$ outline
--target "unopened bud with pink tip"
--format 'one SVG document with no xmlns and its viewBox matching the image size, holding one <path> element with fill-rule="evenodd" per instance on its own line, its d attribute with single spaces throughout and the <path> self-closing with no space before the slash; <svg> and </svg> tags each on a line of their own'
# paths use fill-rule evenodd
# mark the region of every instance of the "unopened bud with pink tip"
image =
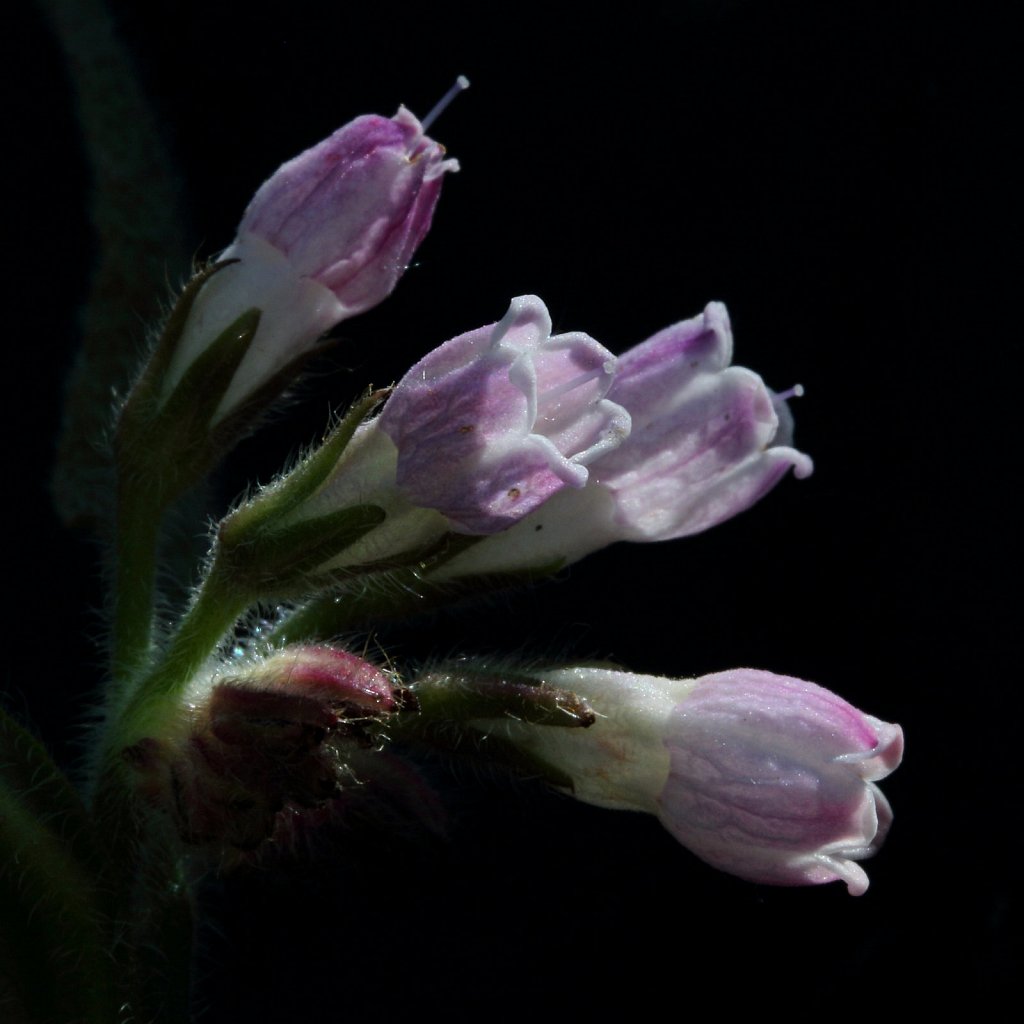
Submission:
<svg viewBox="0 0 1024 1024">
<path fill-rule="evenodd" d="M 406 693 L 391 676 L 353 653 L 327 645 L 295 645 L 250 663 L 228 664 L 195 681 L 187 694 L 187 716 L 160 736 L 146 737 L 125 751 L 126 760 L 137 771 L 139 792 L 151 806 L 168 814 L 185 842 L 246 850 L 254 848 L 273 833 L 278 812 L 316 807 L 337 795 L 347 775 L 345 750 L 364 748 L 374 741 L 369 726 L 400 710 Z"/>
</svg>

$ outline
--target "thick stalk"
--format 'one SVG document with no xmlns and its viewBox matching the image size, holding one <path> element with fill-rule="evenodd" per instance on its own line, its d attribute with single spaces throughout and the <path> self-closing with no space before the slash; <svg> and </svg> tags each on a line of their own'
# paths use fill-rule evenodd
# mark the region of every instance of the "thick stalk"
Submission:
<svg viewBox="0 0 1024 1024">
<path fill-rule="evenodd" d="M 110 732 L 105 761 L 147 736 L 159 735 L 162 727 L 178 710 L 177 697 L 221 641 L 249 602 L 237 589 L 225 585 L 215 563 L 178 628 L 162 660 L 138 685 Z"/>
</svg>

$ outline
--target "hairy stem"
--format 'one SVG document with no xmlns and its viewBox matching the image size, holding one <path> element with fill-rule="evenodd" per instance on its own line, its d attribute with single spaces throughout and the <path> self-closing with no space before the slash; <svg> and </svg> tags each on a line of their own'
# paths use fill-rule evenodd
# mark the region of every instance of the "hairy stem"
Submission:
<svg viewBox="0 0 1024 1024">
<path fill-rule="evenodd" d="M 150 658 L 152 637 L 154 592 L 157 567 L 157 546 L 163 507 L 141 488 L 121 483 L 118 501 L 112 661 L 113 684 L 109 696 L 114 700 L 124 693 L 131 680 L 144 671 Z"/>
<path fill-rule="evenodd" d="M 134 690 L 110 732 L 107 754 L 116 756 L 119 752 L 147 736 L 157 735 L 179 708 L 178 696 L 222 640 L 249 602 L 237 589 L 225 585 L 222 576 L 214 565 L 180 624 L 162 659 Z"/>
</svg>

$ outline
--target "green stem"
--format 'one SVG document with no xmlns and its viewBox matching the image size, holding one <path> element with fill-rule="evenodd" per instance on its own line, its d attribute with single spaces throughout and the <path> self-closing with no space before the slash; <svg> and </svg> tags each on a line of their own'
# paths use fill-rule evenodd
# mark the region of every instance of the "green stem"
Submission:
<svg viewBox="0 0 1024 1024">
<path fill-rule="evenodd" d="M 130 1020 L 164 1024 L 186 1024 L 190 1019 L 188 1010 L 194 926 L 192 894 L 183 877 L 179 845 L 163 831 L 163 823 L 136 804 L 124 764 L 111 765 L 102 778 L 94 802 L 94 813 L 103 842 L 104 863 L 97 888 L 105 900 L 105 911 L 116 937 L 112 952 L 122 996 Z"/>
<path fill-rule="evenodd" d="M 157 667 L 145 677 L 134 691 L 110 732 L 104 760 L 108 765 L 119 757 L 119 752 L 147 736 L 159 735 L 169 716 L 173 716 L 178 708 L 177 697 L 227 633 L 249 602 L 247 596 L 237 588 L 227 585 L 215 562 Z"/>
<path fill-rule="evenodd" d="M 110 932 L 100 899 L 96 873 L 102 863 L 91 822 L 71 785 L 35 738 L 0 710 L 0 986 L 16 1005 L 3 1004 L 19 1020 L 74 1020 L 89 1024 L 106 1024 L 117 1019 L 117 985 L 108 960 Z M 53 985 L 56 964 L 60 965 L 61 985 Z"/>
<path fill-rule="evenodd" d="M 122 480 L 119 490 L 118 503 L 112 663 L 113 684 L 111 697 L 115 699 L 123 693 L 131 679 L 145 669 L 150 656 L 152 639 L 153 607 L 157 562 L 157 546 L 162 513 L 162 502 L 154 501 L 152 494 Z"/>
</svg>

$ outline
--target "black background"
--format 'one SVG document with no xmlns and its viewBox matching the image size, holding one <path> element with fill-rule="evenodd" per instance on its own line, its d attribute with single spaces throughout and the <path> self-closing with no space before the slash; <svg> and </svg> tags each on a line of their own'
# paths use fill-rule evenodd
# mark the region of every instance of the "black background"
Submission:
<svg viewBox="0 0 1024 1024">
<path fill-rule="evenodd" d="M 459 72 L 474 83 L 431 132 L 463 165 L 447 182 L 432 232 L 393 298 L 343 328 L 345 343 L 290 416 L 246 443 L 225 478 L 224 493 L 252 473 L 265 478 L 367 382 L 389 383 L 420 354 L 456 333 L 500 318 L 512 296 L 533 291 L 548 302 L 557 330 L 585 330 L 617 352 L 718 298 L 730 306 L 737 358 L 780 390 L 799 380 L 808 392 L 796 405 L 797 441 L 817 462 L 813 478 L 784 482 L 754 510 L 700 537 L 646 548 L 619 546 L 577 565 L 555 584 L 377 637 L 394 656 L 501 651 L 609 658 L 642 672 L 687 676 L 747 664 L 815 680 L 907 732 L 906 764 L 884 784 L 897 818 L 866 895 L 852 900 L 841 885 L 793 891 L 752 886 L 715 873 L 676 845 L 652 819 L 600 811 L 529 788 L 428 768 L 443 786 L 450 840 L 428 851 L 398 841 L 373 851 L 321 850 L 315 862 L 232 876 L 208 886 L 199 996 L 208 1020 L 395 1018 L 414 1013 L 506 1018 L 532 1012 L 653 1015 L 662 997 L 683 1014 L 708 997 L 719 1011 L 747 1002 L 784 1010 L 833 998 L 871 1013 L 892 993 L 957 992 L 983 999 L 1006 980 L 1019 795 L 1010 777 L 1014 684 L 1008 642 L 1016 619 L 997 579 L 1015 580 L 1009 539 L 1013 393 L 1010 334 L 1001 319 L 1010 275 L 999 255 L 1005 230 L 1005 146 L 1012 130 L 1004 27 L 961 6 L 934 4 L 691 2 L 594 6 L 582 17 L 529 2 L 491 7 L 340 5 L 295 0 L 265 12 L 245 4 L 153 1 L 143 11 L 121 2 L 113 10 L 181 177 L 189 245 L 208 256 L 227 244 L 249 195 L 278 164 L 361 112 L 391 113 L 402 101 L 422 116 Z M 101 677 L 101 594 L 93 544 L 58 527 L 45 490 L 62 386 L 96 249 L 86 213 L 90 180 L 63 61 L 42 17 L 27 9 L 10 28 L 11 116 L 13 330 L 8 337 L 8 598 L 8 702 L 46 733 L 61 760 L 74 763 L 76 727 Z"/>
</svg>

